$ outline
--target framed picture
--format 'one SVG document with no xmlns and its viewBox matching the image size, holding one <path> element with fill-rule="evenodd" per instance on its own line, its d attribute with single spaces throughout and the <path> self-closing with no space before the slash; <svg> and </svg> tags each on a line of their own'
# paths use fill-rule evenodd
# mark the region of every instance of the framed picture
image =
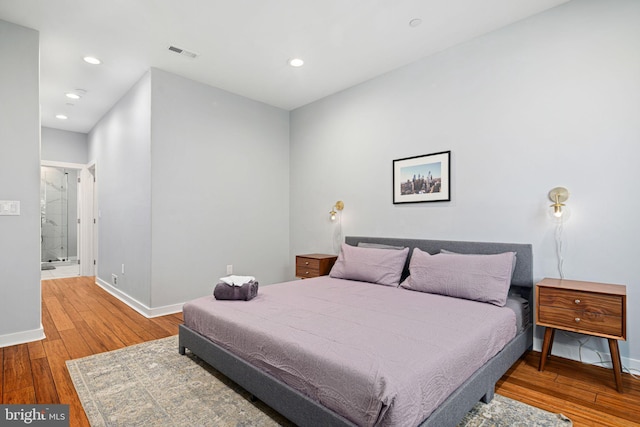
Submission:
<svg viewBox="0 0 640 427">
<path fill-rule="evenodd" d="M 393 204 L 446 201 L 450 201 L 450 151 L 393 160 Z"/>
</svg>

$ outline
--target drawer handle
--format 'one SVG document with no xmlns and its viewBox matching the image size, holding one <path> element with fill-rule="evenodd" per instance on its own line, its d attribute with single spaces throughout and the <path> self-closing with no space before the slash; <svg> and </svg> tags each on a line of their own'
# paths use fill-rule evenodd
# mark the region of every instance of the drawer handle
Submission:
<svg viewBox="0 0 640 427">
<path fill-rule="evenodd" d="M 579 299 L 575 299 L 575 304 L 580 304 L 581 302 L 581 300 Z"/>
<path fill-rule="evenodd" d="M 575 322 L 579 323 L 581 320 L 580 318 L 575 318 Z"/>
<path fill-rule="evenodd" d="M 307 261 L 306 260 L 305 265 L 308 265 L 310 263 Z"/>
<path fill-rule="evenodd" d="M 310 274 L 309 271 L 306 271 L 305 274 L 308 275 Z"/>
</svg>

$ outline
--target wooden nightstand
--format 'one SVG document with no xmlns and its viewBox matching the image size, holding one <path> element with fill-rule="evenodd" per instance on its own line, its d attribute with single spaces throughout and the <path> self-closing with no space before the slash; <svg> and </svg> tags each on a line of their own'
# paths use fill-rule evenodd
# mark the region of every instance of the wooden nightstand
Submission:
<svg viewBox="0 0 640 427">
<path fill-rule="evenodd" d="M 535 321 L 537 325 L 546 327 L 539 367 L 540 371 L 544 370 L 546 359 L 550 355 L 556 329 L 570 331 L 608 339 L 617 391 L 622 393 L 622 368 L 617 340 L 626 340 L 626 286 L 600 283 L 546 278 L 535 285 L 536 298 Z"/>
<path fill-rule="evenodd" d="M 296 256 L 296 277 L 307 278 L 317 277 L 329 274 L 332 267 L 337 259 L 338 256 L 326 254 L 305 254 Z"/>
</svg>

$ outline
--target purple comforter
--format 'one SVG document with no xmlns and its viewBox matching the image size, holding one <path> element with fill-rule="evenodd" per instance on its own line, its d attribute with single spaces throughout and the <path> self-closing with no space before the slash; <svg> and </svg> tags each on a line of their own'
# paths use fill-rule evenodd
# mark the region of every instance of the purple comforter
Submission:
<svg viewBox="0 0 640 427">
<path fill-rule="evenodd" d="M 202 297 L 184 305 L 184 321 L 186 325 L 357 424 L 364 426 L 415 426 L 423 420 L 475 371 L 505 346 L 516 334 L 515 314 L 511 309 L 494 305 L 367 283 L 324 277 L 284 283 L 264 287 L 256 298 L 250 302 L 218 301 L 212 296 Z"/>
</svg>

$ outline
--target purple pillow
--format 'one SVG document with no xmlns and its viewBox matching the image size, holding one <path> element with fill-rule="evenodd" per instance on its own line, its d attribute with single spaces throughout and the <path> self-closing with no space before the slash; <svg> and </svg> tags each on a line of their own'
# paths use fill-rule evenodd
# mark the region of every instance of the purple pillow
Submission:
<svg viewBox="0 0 640 427">
<path fill-rule="evenodd" d="M 329 273 L 330 277 L 368 282 L 389 286 L 398 286 L 408 253 L 410 248 L 405 248 L 401 250 L 358 247 L 342 244 L 341 251 L 336 262 Z"/>
<path fill-rule="evenodd" d="M 409 268 L 410 276 L 401 284 L 403 288 L 424 292 L 444 295 L 489 303 L 499 306 L 505 305 L 513 271 L 515 252 L 486 255 L 463 255 L 442 253 L 433 255 L 415 248 L 412 255 Z"/>
<path fill-rule="evenodd" d="M 454 252 L 445 249 L 441 249 L 440 253 L 443 254 L 449 254 L 465 256 L 470 255 L 474 255 L 478 256 L 483 255 L 488 255 L 486 254 L 469 254 Z M 514 254 L 512 264 L 512 276 L 515 271 L 517 252 L 513 252 Z"/>
</svg>

